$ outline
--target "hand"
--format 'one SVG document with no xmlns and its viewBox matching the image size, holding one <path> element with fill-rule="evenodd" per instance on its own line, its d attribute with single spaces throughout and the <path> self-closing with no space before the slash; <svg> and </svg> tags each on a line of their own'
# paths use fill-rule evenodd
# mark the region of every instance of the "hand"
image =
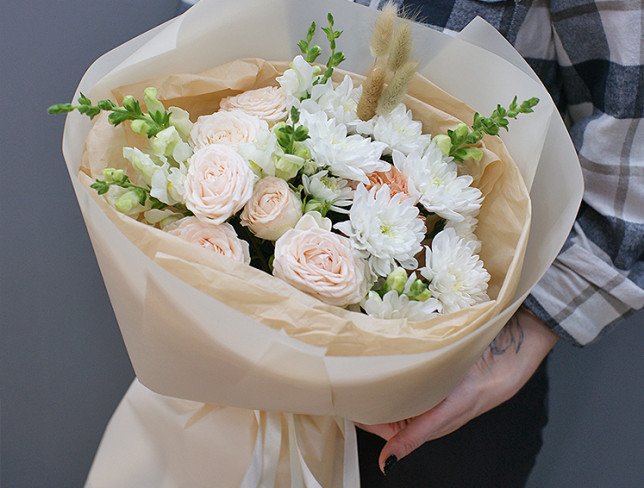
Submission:
<svg viewBox="0 0 644 488">
<path fill-rule="evenodd" d="M 382 450 L 379 459 L 379 465 L 383 472 L 395 462 L 406 456 L 426 442 L 446 435 L 458 429 L 474 418 L 499 405 L 514 396 L 528 380 L 559 338 L 542 322 L 526 310 L 520 309 L 506 325 L 477 362 L 470 369 L 460 384 L 440 403 L 428 411 L 416 417 L 393 423 L 370 425 L 357 424 L 360 428 L 375 434 L 388 441 Z"/>
</svg>

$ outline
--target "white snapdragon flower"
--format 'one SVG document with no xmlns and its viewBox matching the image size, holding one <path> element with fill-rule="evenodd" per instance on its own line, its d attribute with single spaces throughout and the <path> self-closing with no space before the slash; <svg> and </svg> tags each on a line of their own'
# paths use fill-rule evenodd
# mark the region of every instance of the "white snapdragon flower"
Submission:
<svg viewBox="0 0 644 488">
<path fill-rule="evenodd" d="M 149 139 L 149 144 L 151 152 L 157 156 L 171 157 L 175 162 L 182 162 L 187 160 L 193 153 L 192 149 L 189 144 L 183 141 L 178 131 L 173 125 L 156 134 L 155 136 Z"/>
<path fill-rule="evenodd" d="M 171 205 L 184 202 L 184 186 L 186 170 L 185 165 L 181 164 L 179 168 L 171 167 L 164 156 L 160 156 L 153 159 L 151 155 L 145 153 L 137 148 L 129 147 L 123 147 L 123 155 L 132 165 L 138 173 L 143 182 L 151 187 L 150 194 L 164 203 Z"/>
<path fill-rule="evenodd" d="M 414 256 L 422 250 L 421 242 L 425 237 L 426 228 L 419 216 L 419 209 L 413 205 L 412 200 L 406 198 L 400 193 L 392 197 L 387 185 L 367 191 L 363 185 L 359 185 L 354 196 L 354 201 L 349 213 L 350 217 L 348 221 L 339 223 L 334 226 L 350 238 L 354 247 L 368 260 L 372 270 L 379 276 L 387 276 L 397 264 L 407 269 L 414 269 L 419 265 Z"/>
<path fill-rule="evenodd" d="M 277 137 L 273 131 L 265 128 L 258 133 L 255 141 L 243 143 L 238 146 L 238 151 L 243 157 L 249 161 L 254 172 L 260 177 L 267 176 L 275 176 L 275 154 L 279 147 Z"/>
<path fill-rule="evenodd" d="M 342 213 L 348 213 L 348 211 L 342 207 L 346 207 L 352 204 L 354 190 L 348 186 L 348 182 L 344 179 L 328 176 L 328 170 L 323 170 L 311 176 L 302 175 L 302 181 L 305 193 L 313 197 L 331 204 L 330 210 Z"/>
<path fill-rule="evenodd" d="M 433 212 L 446 219 L 460 221 L 464 220 L 464 215 L 477 212 L 480 208 L 483 197 L 479 189 L 470 186 L 474 178 L 468 175 L 458 176 L 456 164 L 448 157 L 444 156 L 438 147 L 432 141 L 423 155 L 414 151 L 406 156 L 397 151 L 393 151 L 393 161 L 396 168 L 408 177 L 410 192 L 418 197 L 420 202 L 429 212 Z"/>
<path fill-rule="evenodd" d="M 314 78 L 319 74 L 319 67 L 311 66 L 301 55 L 297 55 L 293 60 L 290 68 L 285 71 L 282 76 L 276 78 L 287 97 L 287 103 L 290 106 L 312 90 Z"/>
<path fill-rule="evenodd" d="M 377 318 L 386 319 L 397 319 L 406 318 L 411 321 L 423 321 L 435 316 L 440 308 L 440 302 L 434 298 L 430 298 L 424 301 L 419 301 L 411 300 L 404 294 L 399 295 L 394 289 L 385 293 L 382 298 L 377 292 L 371 291 L 361 304 L 367 315 Z"/>
<path fill-rule="evenodd" d="M 161 171 L 157 171 L 152 177 L 150 195 L 169 205 L 173 205 L 177 203 L 183 203 L 185 200 L 185 183 L 187 168 L 183 163 L 179 168 L 169 166 L 167 162 L 161 167 Z"/>
<path fill-rule="evenodd" d="M 352 78 L 345 74 L 344 80 L 334 89 L 331 79 L 323 84 L 314 85 L 311 92 L 311 99 L 302 102 L 302 109 L 311 112 L 315 112 L 320 109 L 325 112 L 329 118 L 335 119 L 339 123 L 345 124 L 351 133 L 355 133 L 355 128 L 361 121 L 357 115 L 357 106 L 362 93 L 362 86 L 354 88 Z"/>
<path fill-rule="evenodd" d="M 490 299 L 486 293 L 490 277 L 478 255 L 474 253 L 472 247 L 462 238 L 456 235 L 455 230 L 450 228 L 442 231 L 435 236 L 432 242 L 432 248 L 426 248 L 426 266 L 418 271 L 429 281 L 429 289 L 434 297 L 442 303 L 444 313 L 451 313 Z"/>
<path fill-rule="evenodd" d="M 305 143 L 320 166 L 328 166 L 330 173 L 342 178 L 359 181 L 364 183 L 368 182 L 367 175 L 375 171 L 386 171 L 389 167 L 388 163 L 380 160 L 386 144 L 379 142 L 375 142 L 358 135 L 347 136 L 347 129 L 345 125 L 328 118 L 325 112 L 321 111 L 314 113 L 302 110 L 300 117 L 300 123 L 309 129 L 309 137 Z"/>
<path fill-rule="evenodd" d="M 385 142 L 389 149 L 385 152 L 390 153 L 394 150 L 399 151 L 406 155 L 412 152 L 422 153 L 427 147 L 431 140 L 431 135 L 422 135 L 422 123 L 418 121 L 413 121 L 411 111 L 407 110 L 404 104 L 399 104 L 394 110 L 383 116 L 379 115 L 368 121 L 358 124 L 357 129 L 359 133 L 371 136 L 377 141 Z"/>
</svg>

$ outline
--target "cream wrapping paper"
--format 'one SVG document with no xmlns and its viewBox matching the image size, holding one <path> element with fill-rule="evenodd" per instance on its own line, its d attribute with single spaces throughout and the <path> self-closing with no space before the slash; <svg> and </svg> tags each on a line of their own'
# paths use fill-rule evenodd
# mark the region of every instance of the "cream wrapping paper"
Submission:
<svg viewBox="0 0 644 488">
<path fill-rule="evenodd" d="M 502 138 L 525 182 L 532 187 L 532 238 L 528 242 L 529 201 L 504 145 L 494 138 L 485 139 L 486 146 L 504 162 L 503 171 L 486 170 L 480 183 L 509 192 L 517 212 L 503 212 L 514 231 L 509 252 L 483 255 L 487 266 L 515 269 L 510 280 L 497 274 L 491 292 L 498 300 L 443 321 L 413 327 L 401 320 L 386 323 L 326 306 L 282 283 L 269 282 L 276 290 L 269 294 L 263 284 L 267 278 L 177 241 L 113 212 L 87 186 L 87 178 L 78 178 L 84 144 L 92 125 L 74 113 L 67 118 L 63 147 L 70 174 L 123 336 L 139 380 L 159 393 L 196 402 L 193 410 L 207 409 L 202 419 L 187 426 L 170 406 L 176 400 L 154 394 L 136 382 L 115 414 L 90 474 L 88 486 L 167 486 L 151 480 L 165 479 L 168 486 L 212 486 L 212 471 L 189 477 L 184 466 L 169 465 L 162 460 L 181 452 L 201 452 L 201 435 L 212 440 L 212 464 L 236 451 L 238 464 L 222 461 L 218 486 L 238 486 L 237 478 L 256 486 L 306 486 L 307 471 L 323 486 L 355 486 L 356 477 L 331 460 L 350 458 L 354 452 L 337 439 L 344 437 L 338 423 L 327 423 L 316 442 L 301 443 L 293 418 L 273 422 L 272 436 L 262 436 L 268 414 L 238 408 L 288 412 L 346 418 L 367 423 L 397 420 L 424 412 L 446 396 L 505 323 L 554 258 L 572 224 L 581 196 L 581 177 L 576 154 L 548 94 L 503 39 L 478 21 L 469 30 L 468 37 L 480 46 L 414 25 L 414 38 L 422 74 L 457 98 L 453 98 L 419 77 L 411 86 L 410 95 L 443 110 L 439 118 L 408 99 L 415 112 L 427 114 L 426 126 L 435 127 L 455 118 L 470 119 L 472 110 L 458 98 L 484 113 L 516 93 L 520 99 L 537 95 L 542 101 L 532 118 L 517 121 Z M 163 97 L 182 101 L 187 108 L 194 93 L 211 93 L 213 81 L 197 76 L 171 81 L 173 73 L 196 73 L 240 58 L 292 59 L 296 42 L 311 20 L 321 21 L 329 10 L 344 33 L 341 46 L 348 58 L 346 69 L 364 73 L 368 61 L 368 37 L 375 13 L 343 1 L 204 1 L 185 15 L 133 40 L 100 58 L 87 72 L 78 89 L 96 98 L 141 89 L 150 78 L 168 81 L 158 86 Z M 92 170 L 121 159 L 114 148 L 128 140 L 128 133 L 102 128 L 99 120 L 88 139 L 85 166 Z M 112 483 L 106 473 L 118 457 L 115 452 L 137 437 L 139 450 L 127 449 L 139 473 Z M 275 73 L 257 61 L 246 61 L 251 84 L 269 83 Z M 142 432 L 134 424 L 143 424 L 145 416 L 134 412 L 147 403 L 160 411 L 152 428 Z M 313 446 L 326 446 L 326 456 L 310 456 Z M 509 176 L 519 187 L 497 184 Z M 238 430 L 235 438 L 224 433 L 234 424 Z M 203 403 L 231 405 L 209 410 Z M 317 323 L 325 323 L 326 333 L 310 326 Z M 498 200 L 489 196 L 485 206 L 494 207 Z M 244 288 L 245 296 L 225 291 Z M 193 453 L 180 459 L 203 459 Z M 300 422 L 317 418 L 296 415 Z M 239 36 L 240 27 L 253 36 Z M 474 82 L 462 72 L 477 74 Z M 277 469 L 268 459 L 279 459 Z M 114 143 L 104 146 L 105 137 Z M 492 52 L 502 53 L 509 62 Z"/>
</svg>

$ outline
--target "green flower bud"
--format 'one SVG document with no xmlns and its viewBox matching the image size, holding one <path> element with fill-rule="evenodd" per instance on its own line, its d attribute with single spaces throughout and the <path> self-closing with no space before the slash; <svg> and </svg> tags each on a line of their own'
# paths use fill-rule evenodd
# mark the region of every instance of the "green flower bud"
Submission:
<svg viewBox="0 0 644 488">
<path fill-rule="evenodd" d="M 483 156 L 483 152 L 481 149 L 472 147 L 467 147 L 469 148 L 465 148 L 465 155 L 463 159 L 472 159 L 476 161 L 480 161 L 481 160 Z"/>
<path fill-rule="evenodd" d="M 287 181 L 295 177 L 304 164 L 304 160 L 300 157 L 293 155 L 288 154 L 284 154 L 275 162 L 276 176 L 283 179 Z"/>
<path fill-rule="evenodd" d="M 308 147 L 304 144 L 300 142 L 295 142 L 294 145 L 294 155 L 295 155 L 305 160 L 309 160 L 311 157 L 311 153 Z"/>
<path fill-rule="evenodd" d="M 449 155 L 450 150 L 452 146 L 451 139 L 446 134 L 441 134 L 434 137 L 433 141 L 445 156 Z"/>
<path fill-rule="evenodd" d="M 137 101 L 133 96 L 129 95 L 125 97 L 124 98 L 122 103 L 123 107 L 132 112 L 136 112 L 136 109 Z"/>
<path fill-rule="evenodd" d="M 302 168 L 302 173 L 308 176 L 311 176 L 315 174 L 319 171 L 320 171 L 320 167 L 318 166 L 317 162 L 311 159 L 307 159 L 304 164 Z"/>
<path fill-rule="evenodd" d="M 330 208 L 331 205 L 327 202 L 323 200 L 315 198 L 312 198 L 306 202 L 303 209 L 303 213 L 306 213 L 314 211 L 318 212 L 324 217 L 325 217 Z"/>
<path fill-rule="evenodd" d="M 454 130 L 455 135 L 460 139 L 464 139 L 467 135 L 469 132 L 469 127 L 464 123 L 459 123 Z"/>
<path fill-rule="evenodd" d="M 104 175 L 108 183 L 115 183 L 120 184 L 124 183 L 128 179 L 126 174 L 125 174 L 124 170 L 120 169 L 110 168 L 105 168 L 103 171 L 103 175 Z"/>
<path fill-rule="evenodd" d="M 134 209 L 140 206 L 139 200 L 139 196 L 137 192 L 133 190 L 128 191 L 116 199 L 114 206 L 120 212 L 129 215 L 132 211 Z"/>
<path fill-rule="evenodd" d="M 144 90 L 144 101 L 146 106 L 149 113 L 160 112 L 165 112 L 165 108 L 161 102 L 157 98 L 157 89 L 153 87 L 149 87 Z"/>
<path fill-rule="evenodd" d="M 148 132 L 150 128 L 148 124 L 143 120 L 137 119 L 138 120 L 133 120 L 131 123 L 131 127 L 132 131 L 138 134 L 143 135 L 147 135 Z"/>
<path fill-rule="evenodd" d="M 382 287 L 382 293 L 383 295 L 389 291 L 394 290 L 400 295 L 403 291 L 408 278 L 406 270 L 401 267 L 397 267 L 388 275 Z"/>
<path fill-rule="evenodd" d="M 432 297 L 432 295 L 428 287 L 425 283 L 418 279 L 411 284 L 409 291 L 406 294 L 410 300 L 413 300 L 423 302 Z"/>
</svg>

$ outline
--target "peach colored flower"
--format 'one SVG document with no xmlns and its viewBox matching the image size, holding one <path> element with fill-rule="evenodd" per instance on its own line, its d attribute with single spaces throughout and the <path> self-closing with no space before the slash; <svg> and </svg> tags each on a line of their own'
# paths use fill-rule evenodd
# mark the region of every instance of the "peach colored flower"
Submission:
<svg viewBox="0 0 644 488">
<path fill-rule="evenodd" d="M 250 264 L 249 244 L 239 238 L 231 224 L 225 223 L 218 225 L 206 224 L 194 217 L 186 217 L 167 227 L 166 230 L 171 234 L 179 237 L 189 242 L 197 244 L 220 255 L 246 264 Z"/>
<path fill-rule="evenodd" d="M 268 130 L 268 124 L 256 116 L 248 114 L 240 110 L 233 110 L 229 111 L 221 111 L 213 114 L 199 117 L 193 126 L 190 133 L 190 137 L 195 150 L 202 148 L 210 144 L 214 144 L 218 143 L 236 146 L 242 143 L 253 142 L 256 140 L 259 134 Z"/>
<path fill-rule="evenodd" d="M 201 221 L 212 224 L 221 224 L 242 208 L 250 198 L 252 194 L 255 177 L 248 162 L 239 155 L 232 147 L 222 144 L 212 144 L 197 150 L 188 161 L 188 170 L 185 181 L 185 200 L 187 208 Z"/>
<path fill-rule="evenodd" d="M 238 109 L 250 115 L 254 115 L 265 121 L 270 125 L 277 123 L 286 119 L 288 114 L 286 103 L 286 96 L 281 88 L 272 86 L 263 88 L 247 91 L 237 95 L 224 98 L 220 103 L 220 110 L 228 111 Z"/>
<path fill-rule="evenodd" d="M 352 247 L 349 239 L 331 232 L 331 220 L 322 217 L 318 212 L 310 212 L 303 216 L 294 229 L 289 230 L 276 241 L 273 274 L 297 288 L 329 304 L 341 307 L 360 302 L 370 288 L 370 276 L 366 262 L 358 256 Z"/>
<path fill-rule="evenodd" d="M 267 176 L 259 181 L 254 187 L 253 194 L 241 214 L 241 224 L 247 227 L 259 238 L 275 241 L 288 230 L 294 227 L 302 216 L 302 204 L 299 198 L 289 187 L 288 183 L 282 179 L 272 176 Z"/>
<path fill-rule="evenodd" d="M 380 189 L 383 185 L 387 185 L 389 188 L 391 197 L 399 193 L 402 193 L 408 197 L 412 197 L 409 191 L 408 180 L 406 175 L 405 175 L 392 165 L 389 171 L 385 172 L 374 172 L 368 175 L 369 182 L 366 186 L 367 191 L 374 187 Z"/>
</svg>

